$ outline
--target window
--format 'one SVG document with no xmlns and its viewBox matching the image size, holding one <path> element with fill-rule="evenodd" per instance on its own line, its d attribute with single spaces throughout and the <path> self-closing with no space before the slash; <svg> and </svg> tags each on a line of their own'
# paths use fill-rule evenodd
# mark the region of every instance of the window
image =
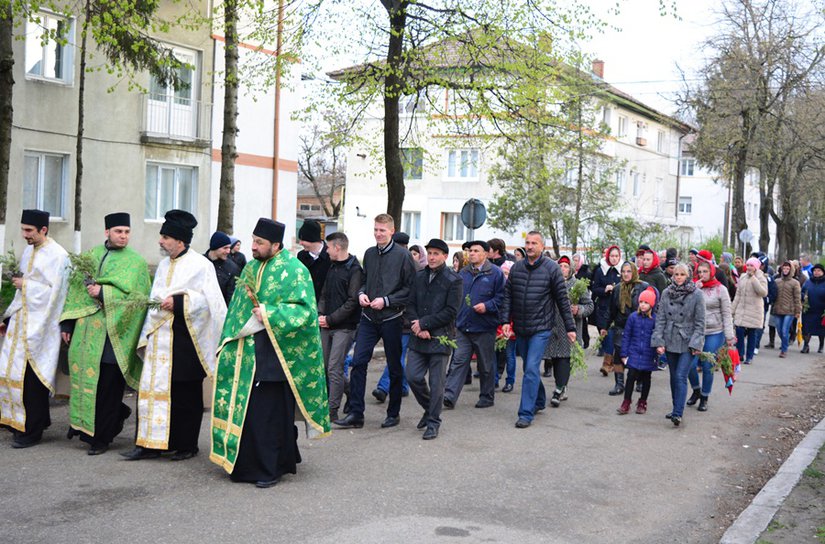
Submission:
<svg viewBox="0 0 825 544">
<path fill-rule="evenodd" d="M 423 149 L 419 148 L 401 148 L 403 168 L 404 168 L 404 180 L 421 180 L 423 175 Z"/>
<path fill-rule="evenodd" d="M 637 171 L 632 173 L 633 191 L 633 196 L 640 196 L 641 182 L 640 175 Z"/>
<path fill-rule="evenodd" d="M 478 180 L 479 149 L 461 149 L 459 150 L 450 150 L 448 154 L 448 167 L 447 178 L 457 180 Z"/>
<path fill-rule="evenodd" d="M 443 213 L 442 218 L 443 230 L 442 237 L 444 241 L 465 241 L 465 228 L 463 224 L 459 213 Z"/>
<path fill-rule="evenodd" d="M 64 208 L 68 159 L 67 155 L 26 151 L 24 157 L 23 209 L 29 209 L 34 208 L 48 211 L 51 216 L 58 218 L 64 217 Z"/>
<path fill-rule="evenodd" d="M 299 211 L 321 211 L 321 207 L 320 204 L 312 204 L 302 203 L 300 204 L 299 205 Z"/>
<path fill-rule="evenodd" d="M 692 197 L 688 196 L 687 197 L 681 196 L 679 198 L 679 213 L 684 214 L 692 214 Z"/>
<path fill-rule="evenodd" d="M 626 178 L 624 170 L 619 170 L 616 174 L 617 187 L 620 194 L 624 194 L 626 187 Z"/>
<path fill-rule="evenodd" d="M 621 138 L 627 135 L 627 116 L 618 116 L 618 124 L 617 137 Z"/>
<path fill-rule="evenodd" d="M 168 164 L 147 163 L 146 178 L 145 219 L 150 220 L 162 220 L 166 212 L 172 209 L 183 209 L 197 216 L 197 169 L 192 167 Z"/>
<path fill-rule="evenodd" d="M 647 146 L 647 123 L 641 121 L 637 121 L 636 124 L 637 129 L 636 138 L 636 144 L 640 146 Z"/>
<path fill-rule="evenodd" d="M 36 21 L 27 21 L 25 39 L 25 65 L 26 75 L 32 77 L 71 83 L 73 75 L 73 69 L 72 48 L 67 44 L 73 39 L 73 21 L 53 14 L 40 12 L 36 16 Z"/>
<path fill-rule="evenodd" d="M 612 109 L 607 106 L 603 106 L 602 117 L 602 122 L 609 127 L 611 123 L 611 115 Z"/>
<path fill-rule="evenodd" d="M 162 83 L 153 76 L 150 81 L 147 110 L 147 132 L 173 138 L 194 139 L 197 135 L 198 121 L 197 98 L 196 93 L 197 87 L 196 66 L 198 57 L 196 52 L 177 49 L 173 50 L 176 58 L 185 64 L 177 69 L 177 77 L 183 83 L 178 87 Z"/>
<path fill-rule="evenodd" d="M 694 174 L 695 162 L 695 158 L 684 158 L 679 162 L 681 163 L 680 174 L 683 176 L 693 176 Z"/>
<path fill-rule="evenodd" d="M 420 239 L 421 212 L 404 211 L 402 212 L 401 231 L 409 235 L 411 239 Z"/>
<path fill-rule="evenodd" d="M 661 130 L 657 132 L 657 151 L 660 153 L 666 153 L 666 136 L 665 132 Z"/>
</svg>

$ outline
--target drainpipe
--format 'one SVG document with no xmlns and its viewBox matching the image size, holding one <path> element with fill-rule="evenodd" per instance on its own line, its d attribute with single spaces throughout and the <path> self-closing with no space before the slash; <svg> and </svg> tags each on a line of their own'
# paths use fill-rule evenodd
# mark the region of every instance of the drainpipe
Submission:
<svg viewBox="0 0 825 544">
<path fill-rule="evenodd" d="M 273 135 L 273 165 L 272 188 L 272 200 L 271 215 L 273 219 L 277 219 L 277 207 L 279 180 L 279 144 L 280 132 L 279 128 L 280 116 L 280 102 L 281 80 L 282 71 L 281 66 L 282 38 L 284 14 L 284 0 L 278 0 L 278 7 L 277 32 L 276 58 L 275 93 L 274 124 Z"/>
</svg>

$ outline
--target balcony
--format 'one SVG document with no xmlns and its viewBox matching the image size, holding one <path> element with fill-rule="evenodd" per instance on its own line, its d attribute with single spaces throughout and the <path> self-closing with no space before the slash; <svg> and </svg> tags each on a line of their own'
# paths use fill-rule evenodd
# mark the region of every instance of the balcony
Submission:
<svg viewBox="0 0 825 544">
<path fill-rule="evenodd" d="M 161 143 L 179 145 L 187 145 L 204 148 L 211 147 L 211 104 L 166 94 L 150 94 L 141 95 L 141 121 L 140 138 L 142 143 Z"/>
</svg>

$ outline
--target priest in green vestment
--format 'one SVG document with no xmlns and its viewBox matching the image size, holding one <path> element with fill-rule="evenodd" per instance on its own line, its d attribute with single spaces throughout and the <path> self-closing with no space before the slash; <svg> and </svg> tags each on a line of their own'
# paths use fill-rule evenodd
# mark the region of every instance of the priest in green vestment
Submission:
<svg viewBox="0 0 825 544">
<path fill-rule="evenodd" d="M 136 354 L 136 346 L 145 317 L 151 281 L 147 264 L 143 257 L 128 247 L 130 235 L 130 217 L 128 213 L 112 213 L 105 217 L 105 243 L 86 252 L 95 271 L 92 276 L 87 275 L 91 270 L 81 271 L 79 266 L 71 279 L 68 296 L 60 319 L 63 341 L 69 344 L 70 396 L 70 427 L 68 438 L 79 435 L 81 440 L 90 444 L 89 456 L 104 453 L 123 427 L 123 423 L 131 413 L 131 409 L 122 402 L 125 386 L 138 387 L 143 362 Z"/>
<path fill-rule="evenodd" d="M 284 224 L 261 217 L 253 231 L 252 244 L 253 259 L 244 268 L 228 309 L 218 354 L 211 428 L 212 449 L 210 459 L 230 473 L 231 480 L 254 483 L 263 488 L 274 486 L 284 473 L 296 473 L 296 466 L 301 460 L 297 442 L 296 418 L 304 419 L 309 437 L 328 435 L 330 429 L 327 390 L 313 285 L 309 272 L 298 260 L 283 249 Z"/>
</svg>

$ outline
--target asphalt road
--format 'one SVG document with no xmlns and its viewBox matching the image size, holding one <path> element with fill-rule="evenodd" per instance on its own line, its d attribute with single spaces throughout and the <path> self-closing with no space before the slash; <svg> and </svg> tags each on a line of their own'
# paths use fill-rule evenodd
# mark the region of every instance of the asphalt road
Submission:
<svg viewBox="0 0 825 544">
<path fill-rule="evenodd" d="M 822 394 L 824 357 L 793 353 L 781 361 L 777 351 L 763 350 L 753 365 L 744 368 L 731 397 L 722 386 L 720 373 L 706 414 L 689 408 L 679 429 L 664 418 L 670 399 L 667 371 L 654 374 L 648 414 L 617 416 L 620 399 L 606 395 L 612 381 L 598 374 L 599 360 L 591 355 L 589 378 L 572 381 L 569 400 L 538 415 L 530 429 L 514 429 L 520 391 L 497 395 L 495 407 L 476 410 L 477 384 L 465 389 L 455 410 L 445 411 L 439 439 L 425 442 L 415 427 L 422 412 L 411 396 L 403 400 L 401 426 L 380 430 L 385 407 L 368 398 L 365 429 L 335 431 L 329 439 L 299 441 L 304 462 L 273 489 L 260 490 L 250 484 L 232 484 L 223 470 L 208 461 L 209 439 L 206 415 L 200 438 L 201 455 L 191 460 L 171 463 L 167 458 L 127 463 L 117 453 L 132 448 L 133 421 L 106 455 L 88 457 L 81 442 L 66 440 L 67 406 L 53 407 L 53 425 L 40 446 L 14 451 L 9 433 L 0 434 L 0 511 L 3 521 L 0 542 L 242 542 L 412 542 L 421 543 L 524 542 L 563 543 L 665 542 L 714 543 L 756 490 L 747 483 L 764 481 L 764 473 L 777 463 L 777 443 L 798 441 L 802 435 L 780 432 L 794 413 L 804 411 L 812 395 Z M 377 381 L 380 363 L 371 366 L 367 391 Z"/>
</svg>

